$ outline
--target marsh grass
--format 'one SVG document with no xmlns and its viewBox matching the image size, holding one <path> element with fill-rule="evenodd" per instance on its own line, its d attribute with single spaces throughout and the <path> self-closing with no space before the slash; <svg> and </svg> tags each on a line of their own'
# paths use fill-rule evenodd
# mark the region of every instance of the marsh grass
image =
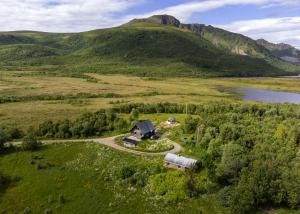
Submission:
<svg viewBox="0 0 300 214">
<path fill-rule="evenodd" d="M 0 100 L 12 99 L 12 103 L 6 103 L 0 104 L 0 126 L 16 126 L 25 130 L 30 127 L 50 119 L 55 120 L 72 119 L 85 112 L 96 111 L 103 108 L 110 108 L 117 105 L 131 103 L 157 103 L 161 102 L 186 103 L 198 104 L 213 101 L 237 101 L 238 95 L 230 89 L 237 87 L 252 87 L 266 89 L 291 91 L 300 92 L 299 79 L 277 78 L 216 78 L 212 79 L 208 78 L 147 78 L 121 75 L 103 75 L 87 73 L 83 76 L 81 75 L 73 77 L 61 76 L 56 76 L 30 71 L 25 72 L 21 71 L 1 71 L 0 86 Z M 95 81 L 86 81 L 87 76 Z M 17 102 L 13 102 L 15 98 Z"/>
</svg>

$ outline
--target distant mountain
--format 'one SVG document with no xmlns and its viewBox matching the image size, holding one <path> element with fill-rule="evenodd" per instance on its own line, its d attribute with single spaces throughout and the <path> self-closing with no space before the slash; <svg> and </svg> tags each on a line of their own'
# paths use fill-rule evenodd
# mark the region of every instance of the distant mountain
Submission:
<svg viewBox="0 0 300 214">
<path fill-rule="evenodd" d="M 260 76 L 299 74 L 300 66 L 285 61 L 275 54 L 268 48 L 256 41 L 242 35 L 233 33 L 211 26 L 200 24 L 183 24 L 174 17 L 166 15 L 159 15 L 143 19 L 135 19 L 126 24 L 116 28 L 97 30 L 88 32 L 64 34 L 33 32 L 6 32 L 0 33 L 0 66 L 4 69 L 26 69 L 63 74 L 70 74 L 86 72 L 113 73 L 123 73 L 144 76 Z"/>
<path fill-rule="evenodd" d="M 263 39 L 259 39 L 258 41 L 257 39 L 257 43 L 263 46 L 269 50 L 272 54 L 286 61 L 293 63 L 300 63 L 300 50 L 299 50 L 292 46 L 287 44 L 282 43 L 278 44 L 274 44 L 267 41 Z"/>
</svg>

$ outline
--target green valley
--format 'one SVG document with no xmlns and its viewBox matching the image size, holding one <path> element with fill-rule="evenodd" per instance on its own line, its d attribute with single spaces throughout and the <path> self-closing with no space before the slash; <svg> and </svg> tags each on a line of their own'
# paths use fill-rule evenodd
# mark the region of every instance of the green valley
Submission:
<svg viewBox="0 0 300 214">
<path fill-rule="evenodd" d="M 174 17 L 164 15 L 151 17 L 148 19 L 134 20 L 120 27 L 77 33 L 62 34 L 34 32 L 4 32 L 0 34 L 0 67 L 7 70 L 33 70 L 61 75 L 73 75 L 85 72 L 94 72 L 104 74 L 116 73 L 121 74 L 132 74 L 142 76 L 272 76 L 298 74 L 299 66 L 283 60 L 259 43 L 247 37 L 210 26 L 195 24 L 182 24 Z"/>
<path fill-rule="evenodd" d="M 212 214 L 300 214 L 300 108 L 299 101 L 300 85 L 298 76 L 300 72 L 299 50 L 284 44 L 277 45 L 263 40 L 254 40 L 246 36 L 203 24 L 185 24 L 170 15 L 158 15 L 147 18 L 133 20 L 118 27 L 75 33 L 51 33 L 32 31 L 0 32 L 0 213 L 7 214 L 105 213 Z M 239 89 L 256 89 L 258 96 L 266 92 L 264 100 L 244 99 L 247 95 Z M 176 157 L 170 165 L 164 156 L 168 154 Z M 277 100 L 279 92 L 283 98 L 290 95 L 291 101 Z"/>
</svg>

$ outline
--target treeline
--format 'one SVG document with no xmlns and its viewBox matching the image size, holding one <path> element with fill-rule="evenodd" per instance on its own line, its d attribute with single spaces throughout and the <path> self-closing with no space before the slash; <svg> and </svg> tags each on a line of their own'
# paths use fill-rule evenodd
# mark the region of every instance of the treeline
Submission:
<svg viewBox="0 0 300 214">
<path fill-rule="evenodd" d="M 137 109 L 141 113 L 145 114 L 162 113 L 187 114 L 198 115 L 217 114 L 228 113 L 228 112 L 240 114 L 248 114 L 254 116 L 262 117 L 267 116 L 280 116 L 285 118 L 289 118 L 291 117 L 299 119 L 300 117 L 300 110 L 298 105 L 288 104 L 284 105 L 268 104 L 253 104 L 233 103 L 223 101 L 225 102 L 212 102 L 204 104 L 180 104 L 165 102 L 164 103 L 148 104 L 139 103 L 131 104 L 120 105 L 112 108 L 113 111 L 117 113 L 123 113 L 127 114 L 130 113 L 132 109 Z"/>
<path fill-rule="evenodd" d="M 128 131 L 129 126 L 129 122 L 122 118 L 118 117 L 116 113 L 110 110 L 103 110 L 93 113 L 86 113 L 82 115 L 74 121 L 66 120 L 58 122 L 49 121 L 43 122 L 45 123 L 40 124 L 35 132 L 37 137 L 48 138 L 78 138 L 83 137 L 98 136 L 104 133 L 108 132 L 117 131 L 121 132 Z"/>
<path fill-rule="evenodd" d="M 4 96 L 0 97 L 0 104 L 7 103 L 21 102 L 30 101 L 42 101 L 49 100 L 47 101 L 55 100 L 80 99 L 99 98 L 121 98 L 126 96 L 118 94 L 112 93 L 102 94 L 82 93 L 78 93 L 80 94 L 61 95 L 46 95 L 26 96 Z"/>
</svg>

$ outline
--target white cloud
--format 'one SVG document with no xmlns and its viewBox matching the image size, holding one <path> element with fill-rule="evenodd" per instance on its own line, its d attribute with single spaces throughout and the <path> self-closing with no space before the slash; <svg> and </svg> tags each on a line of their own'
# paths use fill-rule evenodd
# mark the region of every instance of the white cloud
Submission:
<svg viewBox="0 0 300 214">
<path fill-rule="evenodd" d="M 162 14 L 166 14 L 174 16 L 184 22 L 187 22 L 191 16 L 195 13 L 199 13 L 221 8 L 225 6 L 232 5 L 255 5 L 263 7 L 284 6 L 291 6 L 300 5 L 300 0 L 203 0 L 195 0 L 188 3 L 179 4 L 177 5 L 154 11 L 144 14 L 131 15 L 123 18 L 126 20 L 130 18 L 139 17 L 139 18 L 146 17 L 153 15 Z"/>
<path fill-rule="evenodd" d="M 278 18 L 258 19 L 252 20 L 238 21 L 231 23 L 223 25 L 219 25 L 218 27 L 234 32 L 239 33 L 246 35 L 255 39 L 263 38 L 269 41 L 276 43 L 284 42 L 292 45 L 296 47 L 300 47 L 300 17 L 281 17 L 283 18 Z"/>
<path fill-rule="evenodd" d="M 98 28 L 117 26 L 126 22 L 133 18 L 150 16 L 156 14 L 169 14 L 178 18 L 182 21 L 188 21 L 192 14 L 211 10 L 223 7 L 227 5 L 256 5 L 260 6 L 283 5 L 293 5 L 300 4 L 300 0 L 203 0 L 194 0 L 187 3 L 180 4 L 143 14 L 121 16 L 120 14 L 132 7 L 150 0 L 0 0 L 0 31 L 23 30 L 29 30 L 52 31 L 59 32 L 82 31 Z"/>
<path fill-rule="evenodd" d="M 193 0 L 189 2 L 172 6 L 147 13 L 142 14 L 122 15 L 130 8 L 146 2 L 156 0 L 0 0 L 0 31 L 25 30 L 32 30 L 56 32 L 75 32 L 107 27 L 117 26 L 126 22 L 134 18 L 139 18 L 146 17 L 157 14 L 167 14 L 175 16 L 184 22 L 189 22 L 189 18 L 195 13 L 199 13 L 216 9 L 231 5 L 255 5 L 261 7 L 286 6 L 300 6 L 300 0 Z M 242 33 L 254 38 L 264 38 L 273 42 L 289 42 L 294 45 L 300 47 L 299 17 L 286 17 L 288 18 L 267 19 L 259 20 L 239 21 L 220 26 L 221 27 L 235 32 Z"/>
<path fill-rule="evenodd" d="M 118 13 L 126 11 L 127 9 L 143 2 L 145 0 L 12 0 L 0 0 L 0 13 L 1 17 L 0 22 L 0 31 L 23 30 L 35 30 L 60 32 L 89 30 L 101 27 L 107 27 L 115 25 L 118 20 L 114 18 Z"/>
</svg>

